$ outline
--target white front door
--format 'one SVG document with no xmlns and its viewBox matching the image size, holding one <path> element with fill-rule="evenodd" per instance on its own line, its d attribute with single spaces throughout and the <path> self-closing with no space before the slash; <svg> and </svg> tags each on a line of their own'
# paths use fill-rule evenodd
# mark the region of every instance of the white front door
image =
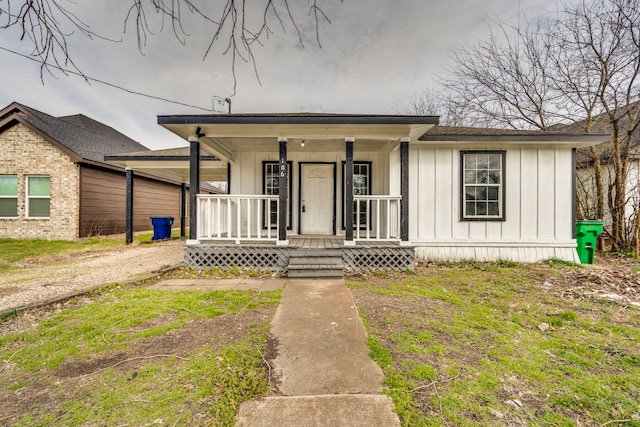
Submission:
<svg viewBox="0 0 640 427">
<path fill-rule="evenodd" d="M 301 184 L 300 229 L 301 234 L 310 234 L 329 235 L 333 234 L 334 210 L 334 164 L 301 164 Z"/>
</svg>

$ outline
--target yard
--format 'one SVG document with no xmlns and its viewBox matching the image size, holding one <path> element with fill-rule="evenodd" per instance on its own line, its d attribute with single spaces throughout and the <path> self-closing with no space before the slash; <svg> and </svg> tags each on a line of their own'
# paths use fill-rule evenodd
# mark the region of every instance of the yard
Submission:
<svg viewBox="0 0 640 427">
<path fill-rule="evenodd" d="M 640 309 L 633 304 L 640 302 L 639 264 L 625 257 L 599 256 L 597 266 L 581 268 L 554 262 L 531 265 L 505 263 L 467 263 L 431 265 L 406 274 L 353 276 L 346 279 L 367 326 L 372 357 L 384 368 L 387 393 L 393 397 L 402 425 L 575 425 L 640 426 Z M 45 425 L 231 425 L 240 402 L 269 393 L 267 340 L 270 326 L 281 292 L 221 291 L 162 291 L 147 288 L 155 279 L 128 285 L 114 285 L 91 294 L 3 319 L 0 328 L 0 399 L 3 403 L 0 425 L 22 426 Z M 178 270 L 171 277 L 195 275 L 192 271 Z"/>
</svg>

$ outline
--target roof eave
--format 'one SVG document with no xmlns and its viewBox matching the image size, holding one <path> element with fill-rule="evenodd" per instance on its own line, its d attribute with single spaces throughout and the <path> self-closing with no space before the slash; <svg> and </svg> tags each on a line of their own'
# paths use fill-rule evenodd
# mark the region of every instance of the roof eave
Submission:
<svg viewBox="0 0 640 427">
<path fill-rule="evenodd" d="M 423 136 L 415 143 L 429 145 L 433 145 L 442 143 L 448 145 L 477 145 L 498 144 L 555 146 L 564 146 L 576 148 L 583 148 L 598 145 L 609 141 L 611 135 L 605 134 L 546 134 L 541 132 L 540 134 L 516 135 L 431 135 L 427 134 Z"/>
<path fill-rule="evenodd" d="M 379 124 L 383 125 L 396 124 L 415 124 L 436 125 L 439 121 L 439 116 L 420 116 L 370 115 L 288 115 L 252 115 L 248 114 L 236 115 L 162 115 L 157 117 L 159 125 L 184 124 L 241 124 L 274 125 L 312 125 L 316 124 L 325 125 L 370 125 Z"/>
<path fill-rule="evenodd" d="M 0 131 L 4 131 L 8 127 L 16 123 L 22 124 L 35 133 L 36 133 L 49 142 L 70 156 L 73 162 L 87 161 L 89 159 L 85 159 L 69 148 L 27 120 L 15 113 L 8 116 L 0 122 Z"/>
</svg>

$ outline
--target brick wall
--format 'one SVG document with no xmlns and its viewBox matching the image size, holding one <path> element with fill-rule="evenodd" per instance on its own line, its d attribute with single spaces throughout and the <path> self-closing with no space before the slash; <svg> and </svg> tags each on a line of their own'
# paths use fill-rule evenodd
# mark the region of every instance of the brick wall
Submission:
<svg viewBox="0 0 640 427">
<path fill-rule="evenodd" d="M 71 240 L 78 237 L 79 217 L 79 166 L 74 163 L 69 155 L 23 125 L 19 123 L 0 133 L 0 175 L 18 175 L 18 218 L 0 218 L 0 238 L 23 238 L 58 239 Z M 26 179 L 27 175 L 50 175 L 51 183 L 50 218 L 26 218 Z"/>
</svg>

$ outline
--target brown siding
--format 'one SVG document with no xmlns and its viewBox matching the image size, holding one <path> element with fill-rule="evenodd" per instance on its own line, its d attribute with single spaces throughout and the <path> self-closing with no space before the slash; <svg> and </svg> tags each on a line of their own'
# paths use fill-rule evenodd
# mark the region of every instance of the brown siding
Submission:
<svg viewBox="0 0 640 427">
<path fill-rule="evenodd" d="M 84 166 L 81 169 L 81 217 L 80 232 L 82 237 L 97 234 L 111 234 L 124 233 L 126 229 L 125 201 L 126 189 L 125 172 L 111 171 Z M 134 231 L 152 230 L 150 216 L 174 216 L 174 227 L 179 227 L 180 205 L 180 198 L 181 186 L 162 182 L 138 176 L 134 176 Z"/>
</svg>

